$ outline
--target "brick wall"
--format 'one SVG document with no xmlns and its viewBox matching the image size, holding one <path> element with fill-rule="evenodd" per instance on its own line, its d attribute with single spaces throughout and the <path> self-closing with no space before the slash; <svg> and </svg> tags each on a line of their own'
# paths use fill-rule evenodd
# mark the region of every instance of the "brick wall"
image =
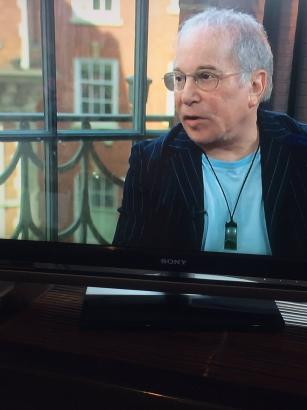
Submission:
<svg viewBox="0 0 307 410">
<path fill-rule="evenodd" d="M 16 0 L 0 0 L 0 68 L 8 68 L 17 63 L 17 65 L 21 55 L 21 45 L 19 33 L 19 27 L 21 16 L 19 7 L 17 7 Z"/>
</svg>

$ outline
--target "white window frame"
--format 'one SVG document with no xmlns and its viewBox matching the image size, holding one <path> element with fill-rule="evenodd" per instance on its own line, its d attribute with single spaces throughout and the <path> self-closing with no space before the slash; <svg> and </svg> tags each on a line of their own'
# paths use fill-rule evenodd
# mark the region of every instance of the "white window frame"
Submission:
<svg viewBox="0 0 307 410">
<path fill-rule="evenodd" d="M 179 0 L 170 0 L 168 5 L 167 7 L 167 11 L 170 15 L 171 14 L 179 15 L 180 11 L 179 2 Z"/>
<path fill-rule="evenodd" d="M 89 185 L 89 194 L 91 206 L 93 209 L 96 208 L 101 209 L 116 210 L 118 207 L 118 187 L 113 183 L 107 177 L 102 174 L 98 172 L 94 171 L 90 176 Z M 95 206 L 94 199 L 95 195 L 98 195 L 100 204 Z M 95 188 L 94 181 L 96 178 L 99 182 L 99 186 L 100 185 L 98 190 L 94 189 Z M 110 206 L 106 203 L 108 202 L 107 198 L 108 196 L 112 197 L 113 204 Z M 106 190 L 106 185 L 109 181 L 110 183 L 111 190 Z"/>
<path fill-rule="evenodd" d="M 82 97 L 82 85 L 85 84 L 102 86 L 106 85 L 112 87 L 112 96 L 110 102 L 111 106 L 111 110 L 110 114 L 118 115 L 119 101 L 119 68 L 118 61 L 114 59 L 81 58 L 76 58 L 74 62 L 75 94 L 75 112 L 78 114 L 83 114 L 82 105 L 84 101 Z M 111 80 L 107 80 L 102 78 L 97 80 L 91 78 L 88 80 L 82 79 L 82 64 L 88 64 L 91 68 L 95 64 L 99 64 L 100 66 L 107 65 L 111 65 L 111 74 L 112 72 Z M 96 101 L 97 102 L 102 103 L 101 98 L 96 100 L 90 96 L 88 100 L 91 105 Z M 89 110 L 89 114 L 94 112 L 93 110 Z M 99 114 L 104 114 L 104 112 L 100 111 Z"/>
<path fill-rule="evenodd" d="M 30 67 L 30 56 L 29 37 L 28 14 L 28 9 L 27 0 L 17 0 L 17 5 L 19 6 L 21 15 L 19 30 L 21 45 L 21 54 L 20 67 L 23 69 L 29 69 Z"/>
<path fill-rule="evenodd" d="M 72 13 L 72 17 L 71 22 L 75 24 L 89 24 L 94 25 L 115 26 L 119 26 L 123 24 L 123 20 L 121 17 L 120 11 L 121 0 L 112 0 L 112 6 L 110 10 L 106 9 L 106 0 L 100 0 L 100 9 L 93 9 L 93 0 L 71 0 Z"/>
</svg>

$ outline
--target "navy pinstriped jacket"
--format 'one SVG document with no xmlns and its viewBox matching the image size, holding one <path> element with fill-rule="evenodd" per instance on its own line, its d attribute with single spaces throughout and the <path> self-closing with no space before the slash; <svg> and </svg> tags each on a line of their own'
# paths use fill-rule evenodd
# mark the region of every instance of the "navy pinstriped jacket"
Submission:
<svg viewBox="0 0 307 410">
<path fill-rule="evenodd" d="M 200 148 L 189 139 L 180 123 L 166 135 L 154 140 L 140 142 L 132 148 L 129 170 L 125 182 L 123 200 L 113 244 L 117 246 L 190 250 L 201 250 L 205 214 L 204 209 L 204 186 Z M 260 135 L 263 200 L 268 234 L 273 256 L 307 256 L 307 127 L 284 114 L 258 110 L 258 123 Z"/>
</svg>

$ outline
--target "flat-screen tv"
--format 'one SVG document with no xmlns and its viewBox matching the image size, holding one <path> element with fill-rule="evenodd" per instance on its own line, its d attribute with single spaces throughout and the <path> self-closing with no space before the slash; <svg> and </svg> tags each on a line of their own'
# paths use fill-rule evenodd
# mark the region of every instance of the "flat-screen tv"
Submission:
<svg viewBox="0 0 307 410">
<path fill-rule="evenodd" d="M 156 306 L 163 306 L 167 324 L 182 325 L 176 312 L 181 314 L 186 325 L 196 317 L 195 327 L 201 323 L 203 307 L 215 298 L 226 298 L 233 307 L 241 299 L 239 310 L 253 300 L 251 311 L 265 305 L 265 301 L 284 300 L 307 301 L 307 242 L 298 242 L 299 251 L 283 249 L 268 256 L 250 252 L 198 250 L 191 246 L 184 246 L 173 238 L 173 246 L 165 246 L 162 233 L 167 231 L 167 219 L 161 219 L 154 232 L 155 244 L 126 244 L 121 240 L 112 241 L 116 226 L 131 147 L 141 140 L 153 140 L 167 133 L 177 122 L 173 107 L 173 95 L 163 86 L 163 73 L 172 71 L 173 42 L 179 26 L 189 15 L 199 12 L 206 4 L 189 5 L 189 1 L 163 2 L 136 0 L 134 9 L 130 0 L 105 4 L 105 10 L 97 10 L 104 2 L 57 2 L 41 0 L 39 10 L 32 1 L 16 13 L 16 34 L 20 18 L 24 32 L 19 51 L 14 53 L 21 58 L 0 62 L 3 67 L 10 66 L 10 75 L 0 70 L 5 98 L 0 100 L 0 135 L 2 170 L 0 176 L 1 199 L 0 280 L 19 282 L 57 283 L 88 287 L 88 295 L 96 309 L 103 298 L 105 312 L 115 311 L 114 322 L 121 323 L 138 315 L 145 305 L 149 316 L 139 318 L 143 324 L 150 316 L 155 324 L 163 322 L 163 314 Z M 271 99 L 263 108 L 287 112 L 295 118 L 301 132 L 307 119 L 307 102 L 300 85 L 306 75 L 300 62 L 304 55 L 304 2 L 287 14 L 290 20 L 284 21 L 286 13 L 273 9 L 269 2 L 250 1 L 242 8 L 242 2 L 233 2 L 232 7 L 253 14 L 264 23 L 275 57 L 275 82 Z M 297 240 L 290 218 L 280 221 L 274 240 L 279 245 L 284 236 L 290 235 Z M 279 197 L 284 181 L 283 177 L 273 188 L 267 180 L 267 194 Z M 279 37 L 280 27 L 287 31 L 289 42 L 285 45 Z M 298 128 L 292 128 L 293 145 L 300 144 Z M 204 210 L 192 208 L 193 218 L 199 218 Z M 160 177 L 168 191 L 169 174 Z M 189 184 L 193 168 L 185 174 L 185 184 Z M 191 312 L 181 311 L 180 306 L 193 306 Z M 272 167 L 283 152 L 278 151 L 272 161 Z M 14 210 L 16 198 L 20 201 L 18 211 Z M 280 43 L 290 52 L 282 54 Z M 307 209 L 296 207 L 303 215 L 307 213 Z M 286 66 L 292 76 L 284 76 Z M 137 179 L 132 189 L 138 189 Z M 271 212 L 278 212 L 277 205 Z M 300 160 L 304 161 L 302 149 Z M 252 200 L 245 207 L 251 207 Z"/>
<path fill-rule="evenodd" d="M 121 248 L 110 246 L 15 240 L 1 240 L 0 278 L 5 281 L 71 285 L 88 287 L 85 296 L 83 326 L 97 328 L 118 325 L 125 327 L 149 326 L 167 328 L 191 328 L 195 329 L 214 328 L 281 328 L 283 322 L 275 303 L 276 300 L 283 301 L 306 302 L 307 285 L 306 280 L 306 259 L 275 258 L 271 256 L 250 255 L 203 252 L 133 249 Z"/>
</svg>

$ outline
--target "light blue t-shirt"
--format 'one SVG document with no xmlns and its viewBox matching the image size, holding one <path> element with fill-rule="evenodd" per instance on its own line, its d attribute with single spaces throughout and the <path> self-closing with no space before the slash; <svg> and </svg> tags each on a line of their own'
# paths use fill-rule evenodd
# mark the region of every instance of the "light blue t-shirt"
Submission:
<svg viewBox="0 0 307 410">
<path fill-rule="evenodd" d="M 271 250 L 267 232 L 262 195 L 262 190 L 260 156 L 260 152 L 258 151 L 252 168 L 242 191 L 233 219 L 237 224 L 237 250 L 224 250 L 225 230 L 225 223 L 230 220 L 228 209 L 221 189 L 204 154 L 202 156 L 202 164 L 204 187 L 204 198 L 205 220 L 202 250 L 221 252 L 230 252 L 271 255 Z M 253 159 L 254 152 L 238 161 L 232 162 L 223 161 L 210 158 L 209 159 L 225 193 L 231 212 L 233 211 L 240 189 Z"/>
</svg>

